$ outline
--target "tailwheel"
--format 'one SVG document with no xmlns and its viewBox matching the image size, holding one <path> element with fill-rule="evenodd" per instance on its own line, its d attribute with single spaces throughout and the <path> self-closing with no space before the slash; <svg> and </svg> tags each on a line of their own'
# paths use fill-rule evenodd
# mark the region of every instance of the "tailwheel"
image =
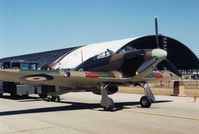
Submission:
<svg viewBox="0 0 199 134">
<path fill-rule="evenodd" d="M 152 102 L 150 98 L 147 96 L 143 96 L 142 98 L 141 96 L 140 103 L 143 108 L 150 108 Z"/>
<path fill-rule="evenodd" d="M 113 102 L 112 98 L 108 98 L 108 102 L 110 102 L 107 104 L 110 104 L 106 106 L 102 106 L 105 112 L 106 111 L 113 111 L 114 107 L 114 100 Z"/>
</svg>

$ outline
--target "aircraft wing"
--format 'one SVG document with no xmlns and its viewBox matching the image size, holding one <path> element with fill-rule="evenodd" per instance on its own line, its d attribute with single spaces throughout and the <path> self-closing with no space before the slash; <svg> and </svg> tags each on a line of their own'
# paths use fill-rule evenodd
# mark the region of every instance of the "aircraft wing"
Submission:
<svg viewBox="0 0 199 134">
<path fill-rule="evenodd" d="M 90 87 L 98 85 L 102 83 L 110 82 L 119 83 L 125 83 L 131 81 L 131 78 L 121 78 L 121 75 L 117 72 L 112 72 L 108 73 L 104 72 L 87 72 L 81 71 L 83 72 L 77 71 L 23 71 L 16 69 L 4 69 L 0 70 L 0 80 L 2 81 L 15 82 L 23 84 L 36 85 L 56 85 L 60 86 L 79 87 Z"/>
</svg>

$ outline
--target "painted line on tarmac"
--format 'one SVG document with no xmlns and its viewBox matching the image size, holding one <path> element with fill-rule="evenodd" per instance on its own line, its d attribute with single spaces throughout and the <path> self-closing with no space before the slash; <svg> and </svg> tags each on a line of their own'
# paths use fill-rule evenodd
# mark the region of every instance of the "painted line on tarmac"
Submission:
<svg viewBox="0 0 199 134">
<path fill-rule="evenodd" d="M 173 118 L 186 120 L 195 121 L 199 121 L 199 119 L 197 118 L 186 117 L 182 116 L 170 115 L 166 114 L 152 113 L 145 112 L 132 110 L 128 109 L 126 109 L 122 111 L 128 112 L 140 114 L 148 115 L 157 116 L 164 117 Z"/>
</svg>

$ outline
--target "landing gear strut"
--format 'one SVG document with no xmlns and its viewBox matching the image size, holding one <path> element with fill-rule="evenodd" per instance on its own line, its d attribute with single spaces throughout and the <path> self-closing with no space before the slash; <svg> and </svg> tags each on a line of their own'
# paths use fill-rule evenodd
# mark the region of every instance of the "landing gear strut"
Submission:
<svg viewBox="0 0 199 134">
<path fill-rule="evenodd" d="M 137 85 L 138 85 L 143 88 L 144 88 L 145 96 L 142 96 L 140 100 L 140 103 L 143 108 L 150 108 L 151 104 L 155 102 L 155 98 L 150 88 L 147 83 L 137 83 Z"/>
<path fill-rule="evenodd" d="M 114 105 L 114 100 L 113 102 L 112 98 L 108 97 L 108 94 L 106 88 L 108 86 L 103 86 L 105 85 L 101 86 L 101 96 L 102 96 L 101 100 L 101 104 L 100 104 L 104 109 L 106 111 L 113 111 Z"/>
</svg>

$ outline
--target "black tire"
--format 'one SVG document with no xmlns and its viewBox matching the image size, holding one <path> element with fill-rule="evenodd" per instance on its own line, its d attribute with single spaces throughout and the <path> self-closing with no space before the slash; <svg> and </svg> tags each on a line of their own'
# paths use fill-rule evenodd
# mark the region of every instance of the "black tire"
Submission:
<svg viewBox="0 0 199 134">
<path fill-rule="evenodd" d="M 144 108 L 150 108 L 152 102 L 150 98 L 147 96 L 143 96 L 142 98 L 141 96 L 140 103 L 143 109 Z"/>
<path fill-rule="evenodd" d="M 3 97 L 3 93 L 0 93 L 0 97 Z"/>
<path fill-rule="evenodd" d="M 47 98 L 47 94 L 39 94 L 39 97 L 42 98 Z"/>
</svg>

